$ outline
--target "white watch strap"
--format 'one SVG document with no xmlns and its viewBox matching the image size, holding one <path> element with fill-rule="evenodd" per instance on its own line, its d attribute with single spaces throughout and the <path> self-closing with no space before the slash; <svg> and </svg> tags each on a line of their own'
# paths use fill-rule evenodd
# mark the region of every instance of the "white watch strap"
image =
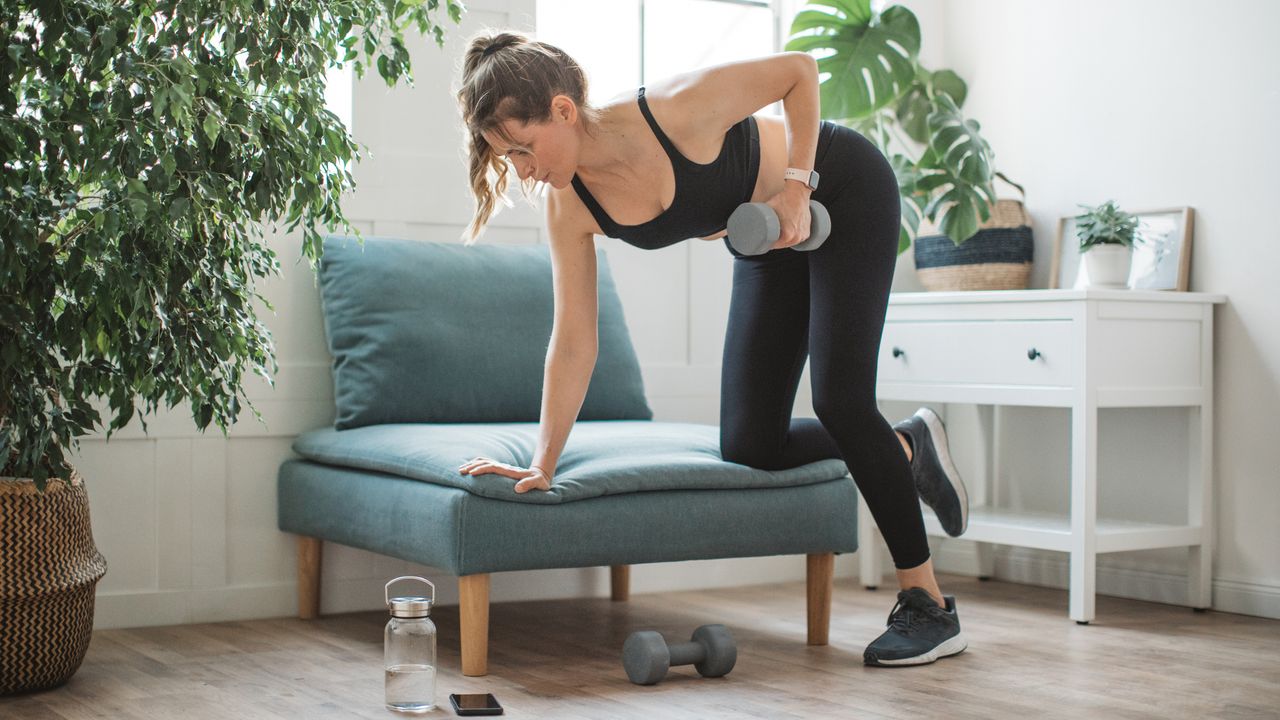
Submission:
<svg viewBox="0 0 1280 720">
<path fill-rule="evenodd" d="M 812 190 L 816 190 L 816 183 L 813 181 L 816 174 L 812 171 L 795 168 L 787 168 L 784 174 L 784 179 L 788 179 L 800 181 Z"/>
</svg>

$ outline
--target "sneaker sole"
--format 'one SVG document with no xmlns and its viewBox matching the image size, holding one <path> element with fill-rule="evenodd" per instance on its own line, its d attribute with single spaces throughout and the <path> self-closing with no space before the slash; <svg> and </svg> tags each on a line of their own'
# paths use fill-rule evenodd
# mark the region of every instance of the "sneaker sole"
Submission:
<svg viewBox="0 0 1280 720">
<path fill-rule="evenodd" d="M 882 660 L 878 659 L 873 662 L 865 664 L 879 666 L 905 666 L 930 664 L 941 658 L 956 655 L 964 651 L 967 647 L 967 643 L 962 634 L 957 634 L 926 653 L 913 657 L 889 660 Z"/>
<path fill-rule="evenodd" d="M 944 425 L 938 415 L 930 409 L 922 408 L 917 414 L 925 423 L 933 439 L 934 450 L 942 466 L 947 479 L 959 500 L 961 512 L 961 528 L 956 538 L 967 530 L 969 504 L 966 490 L 949 452 L 949 444 Z"/>
</svg>

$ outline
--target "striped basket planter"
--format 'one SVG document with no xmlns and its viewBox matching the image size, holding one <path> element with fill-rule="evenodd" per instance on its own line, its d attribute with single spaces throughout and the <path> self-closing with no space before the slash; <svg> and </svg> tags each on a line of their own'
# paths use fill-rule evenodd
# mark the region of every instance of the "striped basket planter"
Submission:
<svg viewBox="0 0 1280 720">
<path fill-rule="evenodd" d="M 957 247 L 948 236 L 939 234 L 924 221 L 914 244 L 914 257 L 918 276 L 926 289 L 932 291 L 1001 290 L 1025 289 L 1028 285 L 1034 250 L 1030 219 L 1021 201 L 999 198 L 990 217 L 975 235 Z"/>
<path fill-rule="evenodd" d="M 47 689 L 66 682 L 80 668 L 92 633 L 96 582 L 106 573 L 106 562 L 92 540 L 87 492 L 79 475 L 73 472 L 71 484 L 51 479 L 43 495 L 37 491 L 32 481 L 0 477 L 0 695 Z"/>
</svg>

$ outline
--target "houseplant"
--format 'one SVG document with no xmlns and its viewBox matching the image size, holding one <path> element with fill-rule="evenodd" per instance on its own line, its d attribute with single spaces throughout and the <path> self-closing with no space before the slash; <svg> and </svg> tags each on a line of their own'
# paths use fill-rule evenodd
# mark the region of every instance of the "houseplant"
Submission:
<svg viewBox="0 0 1280 720">
<path fill-rule="evenodd" d="M 1133 245 L 1138 241 L 1139 220 L 1136 216 L 1120 209 L 1113 200 L 1109 200 L 1095 207 L 1080 205 L 1086 211 L 1074 218 L 1076 235 L 1085 265 L 1089 286 L 1117 288 L 1126 287 L 1131 266 Z"/>
<path fill-rule="evenodd" d="M 201 431 L 214 422 L 225 434 L 240 412 L 246 371 L 268 379 L 275 370 L 271 335 L 254 313 L 255 280 L 280 273 L 274 252 L 260 241 L 264 223 L 287 222 L 289 231 L 302 226 L 304 255 L 316 266 L 324 228 L 352 231 L 338 203 L 354 182 L 346 168 L 358 150 L 344 125 L 324 107 L 325 70 L 350 61 L 360 76 L 371 61 L 389 85 L 412 76 L 403 31 L 412 26 L 443 44 L 441 11 L 458 23 L 463 9 L 458 1 L 186 0 L 21 2 L 0 9 L 8 40 L 0 60 L 0 209 L 0 478 L 4 553 L 0 566 L 0 694 L 57 685 L 79 668 L 92 626 L 92 588 L 104 570 L 89 533 L 87 497 L 67 457 L 82 437 L 103 427 L 98 407 L 108 408 L 107 437 L 130 422 L 140 397 L 146 412 L 188 401 Z M 68 575 L 53 568 L 74 557 L 88 568 Z M 63 510 L 51 510 L 53 498 L 72 499 Z"/>
<path fill-rule="evenodd" d="M 815 53 L 822 78 L 820 90 L 823 117 L 851 126 L 876 144 L 891 162 L 899 183 L 902 218 L 898 252 L 909 248 L 923 224 L 944 234 L 956 247 L 974 237 L 981 229 L 993 225 L 1006 230 L 996 238 L 982 238 L 988 246 L 976 251 L 983 262 L 1005 262 L 1019 266 L 1024 287 L 1032 245 L 1029 224 L 1007 224 L 1006 218 L 1024 219 L 1026 214 L 1016 200 L 999 221 L 990 217 L 997 202 L 993 181 L 997 177 L 1009 180 L 994 169 L 992 148 L 981 135 L 979 122 L 965 117 L 961 110 L 967 95 L 967 84 L 952 70 L 931 71 L 922 66 L 918 57 L 921 41 L 919 24 L 914 14 L 903 6 L 891 6 L 878 13 L 872 10 L 870 0 L 813 0 L 795 17 L 786 49 Z M 950 258 L 936 259 L 946 249 L 945 244 L 931 243 L 931 260 L 946 263 Z"/>
</svg>

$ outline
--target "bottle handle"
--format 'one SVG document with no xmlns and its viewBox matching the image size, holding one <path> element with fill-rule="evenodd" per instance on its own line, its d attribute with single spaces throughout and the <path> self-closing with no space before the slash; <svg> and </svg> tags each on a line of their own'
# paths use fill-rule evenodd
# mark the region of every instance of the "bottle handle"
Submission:
<svg viewBox="0 0 1280 720">
<path fill-rule="evenodd" d="M 387 605 L 390 606 L 389 590 L 390 586 L 395 583 L 402 580 L 418 580 L 428 585 L 431 589 L 431 594 L 430 599 L 433 607 L 435 603 L 435 585 L 426 579 L 418 576 L 400 576 L 386 583 L 384 590 L 384 598 Z"/>
</svg>

